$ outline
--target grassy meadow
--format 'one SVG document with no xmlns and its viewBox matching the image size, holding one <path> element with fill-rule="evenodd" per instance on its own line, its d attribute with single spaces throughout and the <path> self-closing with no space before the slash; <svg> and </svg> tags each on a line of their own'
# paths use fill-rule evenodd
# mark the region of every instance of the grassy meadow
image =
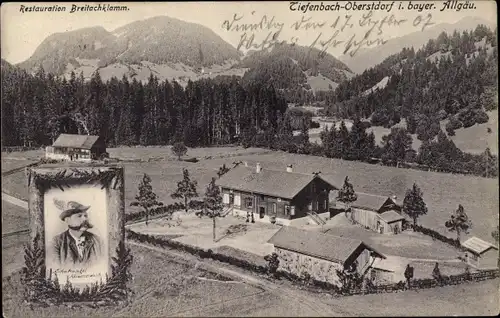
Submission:
<svg viewBox="0 0 500 318">
<path fill-rule="evenodd" d="M 144 173 L 150 174 L 155 191 L 166 204 L 176 202 L 169 196 L 175 191 L 177 183 L 182 177 L 182 169 L 187 167 L 192 178 L 198 181 L 198 194 L 203 197 L 206 186 L 216 174 L 218 168 L 224 164 L 231 167 L 234 161 L 246 161 L 252 166 L 259 161 L 264 169 L 285 169 L 288 164 L 292 164 L 295 172 L 308 173 L 320 171 L 325 178 L 340 187 L 344 179 L 347 175 L 355 187 L 355 191 L 386 196 L 396 195 L 401 204 L 407 190 L 414 182 L 422 189 L 429 213 L 421 217 L 418 223 L 452 237 L 456 236 L 445 228 L 444 223 L 460 203 L 473 221 L 471 234 L 492 242 L 491 232 L 495 229 L 499 219 L 498 180 L 471 176 L 403 169 L 328 158 L 268 151 L 264 149 L 234 147 L 189 149 L 186 156 L 201 159 L 197 164 L 176 160 L 168 147 L 126 147 L 109 149 L 110 156 L 124 160 L 143 159 L 139 162 L 120 162 L 125 168 L 125 195 L 127 207 L 133 201 L 137 191 L 137 186 Z M 27 199 L 26 179 L 22 171 L 2 179 L 2 190 L 21 199 Z M 37 152 L 12 153 L 7 155 L 17 158 L 34 159 Z M 203 159 L 210 156 L 213 159 Z"/>
</svg>

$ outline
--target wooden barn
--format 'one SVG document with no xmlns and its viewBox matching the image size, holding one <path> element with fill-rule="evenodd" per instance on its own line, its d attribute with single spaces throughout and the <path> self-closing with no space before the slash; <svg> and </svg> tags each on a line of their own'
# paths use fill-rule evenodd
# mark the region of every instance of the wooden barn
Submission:
<svg viewBox="0 0 500 318">
<path fill-rule="evenodd" d="M 384 259 L 387 257 L 360 240 L 349 239 L 327 234 L 317 231 L 305 230 L 294 227 L 283 227 L 267 242 L 273 244 L 275 252 L 279 258 L 279 269 L 300 276 L 305 272 L 315 279 L 337 285 L 341 285 L 337 274 L 337 270 L 341 271 L 345 268 L 355 265 L 356 271 L 362 276 L 368 273 L 376 259 L 380 258 Z"/>
<path fill-rule="evenodd" d="M 354 221 L 365 227 L 382 234 L 399 233 L 402 229 L 402 223 L 405 218 L 401 214 L 401 208 L 397 203 L 395 197 L 386 197 L 375 195 L 365 194 L 359 193 L 356 201 L 351 204 L 352 214 L 351 216 Z"/>
<path fill-rule="evenodd" d="M 472 237 L 467 240 L 461 244 L 466 250 L 466 260 L 468 264 L 478 269 L 494 269 L 498 268 L 498 247 L 490 243 L 476 237 Z"/>
<path fill-rule="evenodd" d="M 106 145 L 103 138 L 98 136 L 86 135 L 65 134 L 61 134 L 55 141 L 52 146 L 47 147 L 45 157 L 49 159 L 75 161 L 89 162 L 89 161 L 101 159 L 103 155 L 106 155 Z"/>
<path fill-rule="evenodd" d="M 235 167 L 221 177 L 216 183 L 220 187 L 227 213 L 248 217 L 253 215 L 254 220 L 289 225 L 291 220 L 309 216 L 319 224 L 323 217 L 329 217 L 329 192 L 339 188 L 324 180 L 319 174 L 309 174 L 295 173 L 290 165 L 282 171 L 263 169 L 258 162 L 255 168 L 244 165 Z"/>
</svg>

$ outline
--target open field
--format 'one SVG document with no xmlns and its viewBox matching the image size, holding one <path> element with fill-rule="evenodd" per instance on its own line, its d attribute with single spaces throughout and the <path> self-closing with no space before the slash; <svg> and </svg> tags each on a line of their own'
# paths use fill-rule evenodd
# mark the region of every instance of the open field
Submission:
<svg viewBox="0 0 500 318">
<path fill-rule="evenodd" d="M 2 157 L 1 166 L 2 173 L 18 168 L 23 167 L 30 164 L 35 162 L 35 160 L 13 159 L 3 159 Z M 2 152 L 2 156 L 7 156 L 7 154 L 3 153 Z"/>
<path fill-rule="evenodd" d="M 6 202 L 2 199 L 2 213 L 1 211 L 2 219 L 2 233 L 4 233 L 21 230 L 27 228 L 29 224 L 29 216 L 27 210 L 26 210 L 11 203 Z"/>
<path fill-rule="evenodd" d="M 325 295 L 317 295 L 321 300 L 336 307 L 348 308 L 351 312 L 352 316 L 393 316 L 395 317 L 414 316 L 493 316 L 499 314 L 499 279 L 482 282 L 414 291 L 408 291 L 397 293 L 368 295 L 337 298 L 332 298 Z"/>
<path fill-rule="evenodd" d="M 145 172 L 151 176 L 153 187 L 164 203 L 169 204 L 175 201 L 169 196 L 175 191 L 177 182 L 182 178 L 182 169 L 187 167 L 192 178 L 198 181 L 198 194 L 203 197 L 206 186 L 222 164 L 229 166 L 235 161 L 247 161 L 251 166 L 260 161 L 263 168 L 276 169 L 285 169 L 287 164 L 292 164 L 296 172 L 309 173 L 320 171 L 324 177 L 340 187 L 345 176 L 349 176 L 357 192 L 381 195 L 396 195 L 401 202 L 406 191 L 415 181 L 424 193 L 424 198 L 429 210 L 428 214 L 419 219 L 419 223 L 451 237 L 456 236 L 445 228 L 444 223 L 452 212 L 457 208 L 458 204 L 462 204 L 473 222 L 471 234 L 492 242 L 491 232 L 495 229 L 499 219 L 498 188 L 498 180 L 477 177 L 397 168 L 304 155 L 275 152 L 267 154 L 248 155 L 199 161 L 195 163 L 172 160 L 166 160 L 146 162 L 122 162 L 126 172 L 125 182 L 126 186 L 126 206 L 136 197 L 136 187 Z M 21 172 L 2 178 L 2 190 L 22 199 L 27 199 L 26 180 L 24 174 Z M 110 149 L 110 153 L 115 152 L 116 156 L 129 157 L 155 157 L 170 156 L 169 148 L 139 148 Z M 233 148 L 202 148 L 189 150 L 188 155 L 192 152 L 198 156 L 223 154 Z M 12 153 L 8 155 L 22 157 L 23 153 Z M 28 157 L 33 154 L 26 152 Z M 253 148 L 253 152 L 260 151 Z"/>
<path fill-rule="evenodd" d="M 29 241 L 27 233 L 23 233 L 2 238 L 2 278 L 8 276 L 14 272 L 19 270 L 24 264 L 24 245 Z"/>
</svg>

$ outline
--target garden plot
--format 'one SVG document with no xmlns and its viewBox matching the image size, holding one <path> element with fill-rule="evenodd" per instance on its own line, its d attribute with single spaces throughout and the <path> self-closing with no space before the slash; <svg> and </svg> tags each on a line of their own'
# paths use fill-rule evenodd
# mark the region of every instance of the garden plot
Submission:
<svg viewBox="0 0 500 318">
<path fill-rule="evenodd" d="M 211 219 L 204 217 L 200 218 L 191 214 L 181 216 L 181 224 L 172 226 L 173 222 L 163 219 L 154 220 L 146 226 L 144 223 L 133 225 L 129 227 L 133 231 L 144 234 L 157 235 L 183 235 L 174 239 L 182 243 L 192 245 L 206 249 L 213 249 L 223 246 L 228 246 L 261 256 L 262 257 L 273 252 L 273 245 L 266 242 L 281 228 L 276 225 L 261 223 L 246 223 L 245 220 L 231 216 L 216 219 L 216 242 L 213 241 L 213 224 Z M 228 234 L 226 230 L 239 226 L 246 229 Z"/>
</svg>

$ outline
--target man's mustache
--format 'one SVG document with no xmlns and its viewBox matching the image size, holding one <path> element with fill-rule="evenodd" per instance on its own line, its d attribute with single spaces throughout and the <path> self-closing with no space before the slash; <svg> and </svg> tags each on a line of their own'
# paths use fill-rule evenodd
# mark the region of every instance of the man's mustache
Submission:
<svg viewBox="0 0 500 318">
<path fill-rule="evenodd" d="M 79 230 L 85 227 L 85 228 L 90 229 L 94 227 L 89 221 L 85 221 L 80 224 L 81 225 L 75 226 L 69 226 L 70 229 L 75 230 Z"/>
</svg>

